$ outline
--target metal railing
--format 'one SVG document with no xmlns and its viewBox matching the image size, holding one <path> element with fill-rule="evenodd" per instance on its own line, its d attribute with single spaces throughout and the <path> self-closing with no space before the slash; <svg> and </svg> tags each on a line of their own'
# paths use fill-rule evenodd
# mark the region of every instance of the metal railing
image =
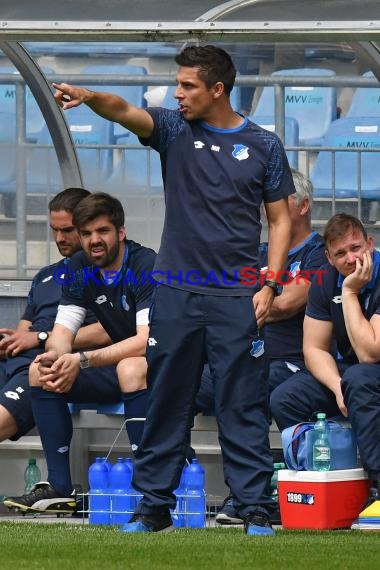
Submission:
<svg viewBox="0 0 380 570">
<path fill-rule="evenodd" d="M 355 87 L 379 87 L 378 81 L 373 78 L 346 76 L 319 77 L 301 76 L 292 77 L 279 75 L 273 76 L 243 76 L 239 75 L 236 80 L 236 86 L 260 87 L 273 86 L 275 93 L 275 131 L 284 141 L 285 116 L 284 93 L 286 86 Z M 14 85 L 16 127 L 15 162 L 15 197 L 17 201 L 22 201 L 27 215 L 27 192 L 28 184 L 27 175 L 28 153 L 37 148 L 45 148 L 54 153 L 54 146 L 49 144 L 39 145 L 30 141 L 27 131 L 26 86 L 22 76 L 15 74 L 0 74 L 0 85 Z M 175 84 L 175 77 L 171 74 L 160 74 L 141 76 L 123 75 L 83 75 L 71 74 L 51 75 L 47 76 L 49 82 L 58 82 L 63 81 L 78 85 L 124 85 L 167 86 Z M 19 227 L 17 238 L 17 247 L 26 251 L 28 239 L 28 229 L 30 225 L 40 224 L 42 241 L 49 242 L 49 226 L 43 211 L 39 219 L 32 219 L 29 215 L 17 220 Z M 313 161 L 318 152 L 332 152 L 334 156 L 343 151 L 341 147 L 322 147 L 286 146 L 286 150 L 298 152 L 304 158 L 299 168 L 309 177 L 311 172 Z M 0 270 L 14 270 L 17 277 L 22 278 L 42 264 L 51 262 L 50 247 L 47 242 L 45 258 L 39 264 L 30 262 L 19 268 L 3 257 L 4 264 L 0 266 Z M 362 218 L 362 197 L 361 158 L 362 152 L 380 152 L 375 149 L 345 149 L 344 152 L 357 153 L 357 198 L 350 201 L 357 203 L 357 215 Z M 113 161 L 124 160 L 128 150 L 122 145 L 79 145 L 78 149 L 93 149 L 100 153 L 108 149 L 112 152 Z M 133 230 L 137 224 L 148 226 L 152 223 L 151 214 L 147 217 L 136 215 L 129 217 L 127 204 L 127 222 Z M 161 210 L 154 220 L 156 230 L 148 238 L 149 245 L 157 247 L 159 242 L 160 218 L 163 214 Z M 148 190 L 145 194 L 135 195 L 126 192 L 124 198 L 144 201 L 153 195 Z M 331 192 L 332 213 L 336 212 L 339 199 L 336 193 L 335 183 L 333 182 Z M 8 240 L 12 233 L 0 230 L 0 239 Z M 335 158 L 332 162 L 332 180 L 335 181 Z M 113 193 L 113 188 L 104 184 L 103 190 Z M 0 229 L 5 222 L 9 226 L 10 220 L 0 219 Z M 51 180 L 53 188 L 57 186 L 57 178 Z M 46 207 L 49 196 L 45 196 L 43 202 Z M 6 147 L 8 143 L 1 143 L 0 149 Z M 141 147 L 141 152 L 150 152 L 146 149 Z M 4 192 L 0 184 L 0 193 Z M 140 239 L 148 237 L 146 233 Z M 157 239 L 157 243 L 151 242 Z"/>
</svg>

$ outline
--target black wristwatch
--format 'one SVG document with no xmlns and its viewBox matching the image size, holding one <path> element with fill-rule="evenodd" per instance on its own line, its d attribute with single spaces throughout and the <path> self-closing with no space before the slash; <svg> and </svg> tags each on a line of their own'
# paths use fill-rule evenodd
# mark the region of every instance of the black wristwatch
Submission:
<svg viewBox="0 0 380 570">
<path fill-rule="evenodd" d="M 81 369 L 85 369 L 90 367 L 90 362 L 88 358 L 86 356 L 84 352 L 80 352 L 80 362 L 79 360 L 80 367 Z"/>
<path fill-rule="evenodd" d="M 282 293 L 283 289 L 283 285 L 279 284 L 277 281 L 273 280 L 265 280 L 263 284 L 263 286 L 267 286 L 271 288 L 274 292 L 275 297 L 276 296 L 278 296 Z"/>
<path fill-rule="evenodd" d="M 37 333 L 37 337 L 38 341 L 40 347 L 44 347 L 47 340 L 49 336 L 48 332 L 44 331 L 41 331 Z"/>
</svg>

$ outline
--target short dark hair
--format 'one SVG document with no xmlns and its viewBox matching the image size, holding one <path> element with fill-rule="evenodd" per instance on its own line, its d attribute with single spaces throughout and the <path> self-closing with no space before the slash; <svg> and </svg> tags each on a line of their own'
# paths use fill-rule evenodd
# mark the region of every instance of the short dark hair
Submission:
<svg viewBox="0 0 380 570">
<path fill-rule="evenodd" d="M 187 67 L 194 67 L 199 68 L 199 75 L 209 89 L 218 82 L 222 82 L 225 88 L 226 94 L 230 94 L 234 85 L 236 74 L 236 68 L 229 54 L 221 48 L 212 45 L 198 46 L 193 45 L 185 47 L 175 58 L 175 62 L 180 66 Z"/>
<path fill-rule="evenodd" d="M 324 239 L 326 247 L 334 240 L 347 234 L 348 231 L 357 232 L 361 233 L 367 241 L 368 237 L 366 230 L 363 225 L 359 219 L 351 215 L 344 213 L 340 213 L 333 216 L 327 223 L 324 232 Z"/>
<path fill-rule="evenodd" d="M 86 197 L 91 194 L 88 190 L 81 188 L 71 187 L 67 188 L 56 195 L 49 203 L 49 212 L 65 211 L 71 213 L 80 201 Z"/>
<path fill-rule="evenodd" d="M 73 223 L 78 229 L 82 227 L 87 223 L 103 215 L 107 216 L 110 222 L 118 229 L 124 225 L 124 211 L 121 202 L 116 198 L 104 192 L 95 192 L 83 199 L 75 208 L 73 214 Z"/>
</svg>

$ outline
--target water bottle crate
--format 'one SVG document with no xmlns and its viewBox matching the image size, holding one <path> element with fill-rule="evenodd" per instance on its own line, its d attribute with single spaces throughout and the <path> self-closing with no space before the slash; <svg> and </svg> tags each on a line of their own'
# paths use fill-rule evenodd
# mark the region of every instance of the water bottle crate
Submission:
<svg viewBox="0 0 380 570">
<path fill-rule="evenodd" d="M 77 511 L 77 515 L 82 515 L 83 519 L 89 518 L 90 524 L 101 524 L 105 525 L 122 524 L 128 522 L 134 512 L 135 508 L 143 496 L 137 492 L 133 492 L 122 494 L 109 492 L 102 495 L 89 493 L 77 493 L 77 499 L 85 505 L 87 504 L 89 508 L 84 508 Z M 205 509 L 202 511 L 188 508 L 187 501 L 192 498 L 190 494 L 185 493 L 177 494 L 177 505 L 175 509 L 171 511 L 174 528 L 198 528 L 211 526 L 211 520 L 214 516 L 218 506 L 220 505 L 222 498 L 213 496 L 206 496 Z M 109 508 L 105 509 L 97 509 L 91 508 L 91 497 L 109 499 Z M 123 510 L 113 504 L 121 499 L 130 499 L 130 508 Z M 114 516 L 120 517 L 119 522 L 111 521 Z M 203 520 L 204 524 L 195 524 L 201 517 Z M 102 522 L 94 522 L 94 520 L 102 520 Z"/>
<path fill-rule="evenodd" d="M 129 458 L 125 459 L 120 456 L 112 466 L 105 458 L 97 457 L 95 461 L 89 468 L 89 491 L 87 495 L 88 510 L 83 512 L 83 516 L 87 513 L 90 524 L 103 524 L 122 525 L 128 523 L 142 497 L 134 488 L 132 484 L 133 472 L 133 461 Z M 176 506 L 171 512 L 174 527 L 179 528 L 183 527 L 200 528 L 206 526 L 207 515 L 205 485 L 205 471 L 202 465 L 198 462 L 197 457 L 193 459 L 185 465 L 182 471 L 178 487 L 173 493 L 177 499 Z"/>
</svg>

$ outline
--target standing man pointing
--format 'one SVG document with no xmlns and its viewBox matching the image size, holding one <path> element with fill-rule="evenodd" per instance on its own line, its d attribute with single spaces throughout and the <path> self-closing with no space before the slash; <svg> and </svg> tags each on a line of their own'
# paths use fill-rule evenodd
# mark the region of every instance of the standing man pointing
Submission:
<svg viewBox="0 0 380 570">
<path fill-rule="evenodd" d="M 144 432 L 135 463 L 134 485 L 144 496 L 130 522 L 123 527 L 124 532 L 145 532 L 171 530 L 172 524 L 169 509 L 175 506 L 174 490 L 178 485 L 193 417 L 193 405 L 206 359 L 215 380 L 216 413 L 223 456 L 225 479 L 235 498 L 235 506 L 244 521 L 247 535 L 274 535 L 269 519 L 273 505 L 267 491 L 273 468 L 269 445 L 268 399 L 263 349 L 259 330 L 269 312 L 274 297 L 279 291 L 275 280 L 267 280 L 260 291 L 256 285 L 246 286 L 239 277 L 243 268 L 252 267 L 259 272 L 260 204 L 265 203 L 269 233 L 268 268 L 273 276 L 283 268 L 289 246 L 290 224 L 287 196 L 295 191 L 284 149 L 277 136 L 262 129 L 232 109 L 229 96 L 234 84 L 236 69 L 229 55 L 222 49 L 212 46 L 188 46 L 175 59 L 178 66 L 176 95 L 178 110 L 158 108 L 141 109 L 112 94 L 91 91 L 65 84 L 55 84 L 57 102 L 65 109 L 84 103 L 101 116 L 119 123 L 139 136 L 142 143 L 160 152 L 166 200 L 166 212 L 161 246 L 155 266 L 161 285 L 156 287 L 147 352 L 150 400 Z M 198 279 L 191 278 L 195 271 Z"/>
</svg>

